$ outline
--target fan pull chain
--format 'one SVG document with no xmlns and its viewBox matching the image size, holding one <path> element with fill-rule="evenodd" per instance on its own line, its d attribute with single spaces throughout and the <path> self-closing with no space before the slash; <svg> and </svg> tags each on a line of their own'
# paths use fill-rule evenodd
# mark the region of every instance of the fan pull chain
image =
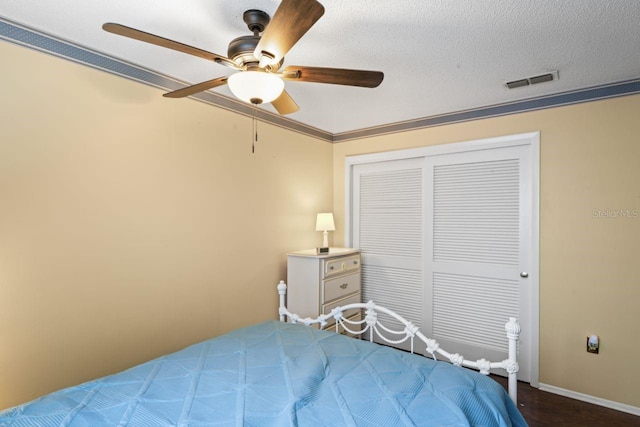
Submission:
<svg viewBox="0 0 640 427">
<path fill-rule="evenodd" d="M 257 119 L 257 103 L 254 103 L 254 112 L 252 122 L 252 154 L 256 153 L 255 152 L 255 145 L 258 141 L 258 133 L 257 126 L 258 128 Z"/>
</svg>

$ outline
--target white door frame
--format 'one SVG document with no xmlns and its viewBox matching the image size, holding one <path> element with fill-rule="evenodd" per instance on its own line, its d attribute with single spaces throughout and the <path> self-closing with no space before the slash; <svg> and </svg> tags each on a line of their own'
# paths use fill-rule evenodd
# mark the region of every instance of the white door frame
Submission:
<svg viewBox="0 0 640 427">
<path fill-rule="evenodd" d="M 353 244 L 352 233 L 352 227 L 351 208 L 353 201 L 352 185 L 353 181 L 353 166 L 360 164 L 425 157 L 443 154 L 449 154 L 523 145 L 531 145 L 532 194 L 531 219 L 532 228 L 531 232 L 532 240 L 531 271 L 529 275 L 531 290 L 531 327 L 530 360 L 531 386 L 539 388 L 539 267 L 540 251 L 539 247 L 540 177 L 540 132 L 526 133 L 447 144 L 346 157 L 345 162 L 345 240 L 347 248 Z"/>
</svg>

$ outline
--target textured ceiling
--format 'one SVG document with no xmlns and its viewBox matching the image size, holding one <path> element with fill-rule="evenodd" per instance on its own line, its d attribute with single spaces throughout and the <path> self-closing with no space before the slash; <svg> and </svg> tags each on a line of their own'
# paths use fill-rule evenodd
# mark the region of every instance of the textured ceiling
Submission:
<svg viewBox="0 0 640 427">
<path fill-rule="evenodd" d="M 300 107 L 300 111 L 289 116 L 292 120 L 335 134 L 559 93 L 640 78 L 640 0 L 518 0 L 453 1 L 449 0 L 358 1 L 320 0 L 327 11 L 285 58 L 285 65 L 300 65 L 377 70 L 385 72 L 385 79 L 378 88 L 371 89 L 286 81 L 286 88 Z M 250 33 L 241 18 L 245 9 L 261 9 L 272 15 L 280 2 L 275 0 L 108 0 L 93 1 L 71 0 L 44 1 L 28 0 L 1 0 L 0 17 L 67 41 L 189 83 L 195 83 L 230 74 L 232 70 L 212 62 L 104 32 L 101 27 L 104 22 L 116 22 L 226 56 L 228 44 L 233 38 Z M 505 89 L 505 82 L 548 72 L 558 69 L 560 78 L 556 81 L 512 90 Z M 226 87 L 213 90 L 225 96 L 232 96 Z M 166 102 L 186 102 L 167 99 Z"/>
</svg>

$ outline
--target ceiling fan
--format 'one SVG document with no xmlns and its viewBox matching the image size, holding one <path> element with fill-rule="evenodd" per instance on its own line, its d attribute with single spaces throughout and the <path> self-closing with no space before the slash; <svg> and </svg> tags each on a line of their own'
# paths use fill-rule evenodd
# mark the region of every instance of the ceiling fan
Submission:
<svg viewBox="0 0 640 427">
<path fill-rule="evenodd" d="M 235 96 L 244 101 L 256 105 L 269 102 L 282 115 L 298 111 L 298 106 L 284 88 L 284 80 L 334 84 L 372 88 L 377 87 L 382 81 L 384 76 L 382 72 L 374 71 L 302 66 L 287 66 L 283 68 L 284 57 L 293 46 L 317 21 L 324 13 L 324 7 L 315 0 L 283 0 L 277 9 L 272 19 L 263 11 L 253 9 L 245 11 L 243 18 L 253 35 L 241 36 L 231 41 L 228 47 L 227 57 L 210 52 L 116 23 L 105 23 L 102 28 L 108 32 L 207 59 L 234 69 L 236 73 L 189 86 L 163 95 L 170 98 L 179 98 L 227 84 Z"/>
</svg>

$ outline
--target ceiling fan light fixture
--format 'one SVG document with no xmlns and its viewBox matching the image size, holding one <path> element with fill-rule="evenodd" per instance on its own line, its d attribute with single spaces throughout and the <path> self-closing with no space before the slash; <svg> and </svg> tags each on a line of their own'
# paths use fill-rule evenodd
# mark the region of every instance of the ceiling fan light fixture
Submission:
<svg viewBox="0 0 640 427">
<path fill-rule="evenodd" d="M 262 71 L 242 71 L 231 75 L 228 79 L 228 85 L 232 93 L 242 101 L 253 104 L 270 103 L 279 97 L 282 93 L 284 89 L 284 82 L 279 76 Z"/>
<path fill-rule="evenodd" d="M 228 45 L 226 57 L 140 30 L 115 23 L 105 23 L 102 28 L 107 32 L 208 60 L 240 71 L 228 77 L 224 76 L 188 86 L 163 94 L 166 98 L 181 98 L 228 84 L 234 96 L 245 102 L 256 106 L 263 103 L 271 103 L 274 109 L 281 115 L 296 113 L 300 108 L 284 89 L 284 80 L 373 88 L 379 86 L 385 76 L 382 72 L 374 71 L 319 67 L 289 66 L 281 71 L 285 57 L 290 50 L 324 14 L 325 8 L 316 0 L 282 0 L 275 12 L 273 20 L 263 11 L 252 9 L 245 11 L 242 17 L 252 34 L 235 38 Z M 254 119 L 257 112 L 254 108 Z"/>
</svg>

